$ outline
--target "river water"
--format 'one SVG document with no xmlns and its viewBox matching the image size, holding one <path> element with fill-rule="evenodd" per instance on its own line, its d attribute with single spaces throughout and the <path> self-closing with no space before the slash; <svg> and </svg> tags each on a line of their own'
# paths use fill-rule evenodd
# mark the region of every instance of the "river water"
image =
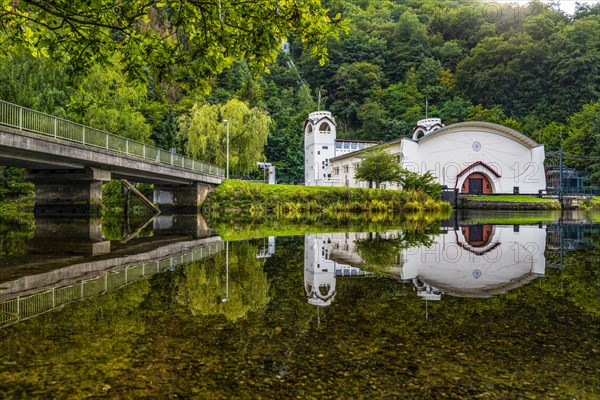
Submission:
<svg viewBox="0 0 600 400">
<path fill-rule="evenodd" d="M 0 219 L 0 398 L 367 398 L 600 399 L 600 216 L 587 214 L 513 214 L 455 214 L 440 220 L 415 216 L 392 218 L 318 220 L 298 217 L 294 220 L 231 221 L 207 223 L 201 216 L 162 216 L 149 220 L 50 220 L 25 216 Z"/>
</svg>

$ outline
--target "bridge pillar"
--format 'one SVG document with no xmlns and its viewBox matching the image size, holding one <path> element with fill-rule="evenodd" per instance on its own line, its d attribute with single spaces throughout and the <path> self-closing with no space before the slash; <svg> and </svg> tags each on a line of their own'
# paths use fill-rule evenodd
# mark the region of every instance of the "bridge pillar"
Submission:
<svg viewBox="0 0 600 400">
<path fill-rule="evenodd" d="M 154 190 L 153 201 L 162 211 L 167 210 L 176 210 L 180 212 L 184 211 L 196 214 L 204 202 L 212 187 L 210 185 L 198 182 L 189 185 L 154 185 Z"/>
<path fill-rule="evenodd" d="M 27 172 L 26 179 L 33 182 L 35 186 L 35 203 L 34 214 L 39 215 L 52 215 L 77 216 L 96 215 L 100 213 L 102 205 L 102 184 L 111 179 L 111 172 L 89 167 L 84 169 L 72 170 L 32 170 Z"/>
</svg>

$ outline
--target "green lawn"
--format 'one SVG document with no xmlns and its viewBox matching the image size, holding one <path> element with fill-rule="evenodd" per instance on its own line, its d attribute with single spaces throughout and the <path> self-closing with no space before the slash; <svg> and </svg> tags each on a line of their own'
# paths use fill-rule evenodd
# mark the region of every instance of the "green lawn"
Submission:
<svg viewBox="0 0 600 400">
<path fill-rule="evenodd" d="M 540 197 L 521 195 L 494 195 L 492 196 L 471 196 L 466 199 L 469 201 L 479 201 L 502 202 L 529 203 L 551 203 L 556 201 L 555 199 L 539 198 Z"/>
</svg>

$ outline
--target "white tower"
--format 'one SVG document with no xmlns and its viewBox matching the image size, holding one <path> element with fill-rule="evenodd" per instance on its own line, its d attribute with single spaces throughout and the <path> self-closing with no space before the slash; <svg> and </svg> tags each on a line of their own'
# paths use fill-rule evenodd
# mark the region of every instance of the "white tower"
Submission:
<svg viewBox="0 0 600 400">
<path fill-rule="evenodd" d="M 328 175 L 329 159 L 335 157 L 336 123 L 330 111 L 317 111 L 310 114 L 305 124 L 304 131 L 305 159 L 305 186 L 317 186 L 323 184 L 323 181 L 329 179 Z"/>
</svg>

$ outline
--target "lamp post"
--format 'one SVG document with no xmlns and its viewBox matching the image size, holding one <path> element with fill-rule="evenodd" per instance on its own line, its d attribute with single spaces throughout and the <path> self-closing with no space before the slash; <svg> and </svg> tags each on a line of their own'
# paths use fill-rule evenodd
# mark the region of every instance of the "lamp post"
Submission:
<svg viewBox="0 0 600 400">
<path fill-rule="evenodd" d="M 229 122 L 230 121 L 226 120 L 221 121 L 226 124 L 226 179 L 229 179 Z"/>
</svg>

